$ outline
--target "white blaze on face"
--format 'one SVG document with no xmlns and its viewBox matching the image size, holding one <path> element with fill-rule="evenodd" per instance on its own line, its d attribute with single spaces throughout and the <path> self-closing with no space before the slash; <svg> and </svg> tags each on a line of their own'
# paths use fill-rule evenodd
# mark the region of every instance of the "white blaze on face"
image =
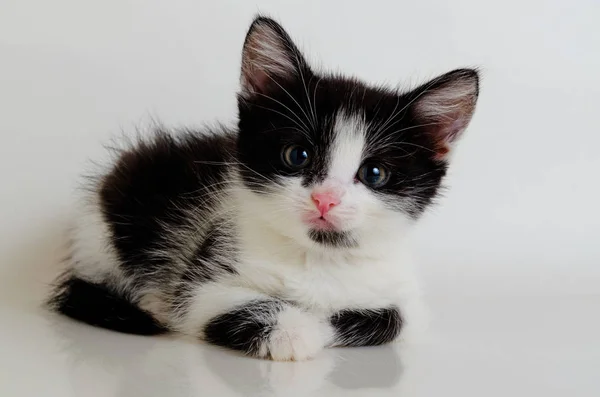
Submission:
<svg viewBox="0 0 600 397">
<path fill-rule="evenodd" d="M 352 184 L 357 171 L 361 164 L 365 145 L 366 124 L 363 118 L 358 114 L 349 114 L 341 110 L 336 117 L 333 128 L 333 140 L 329 155 L 329 165 L 325 182 L 331 181 L 346 186 Z"/>
</svg>

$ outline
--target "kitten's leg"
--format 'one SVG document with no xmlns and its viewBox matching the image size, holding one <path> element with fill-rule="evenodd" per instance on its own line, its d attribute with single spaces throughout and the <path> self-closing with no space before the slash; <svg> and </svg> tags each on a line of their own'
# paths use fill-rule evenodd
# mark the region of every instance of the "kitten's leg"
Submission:
<svg viewBox="0 0 600 397">
<path fill-rule="evenodd" d="M 246 288 L 225 286 L 217 283 L 210 283 L 198 287 L 183 320 L 178 326 L 183 333 L 196 335 L 210 343 L 239 351 L 247 355 L 280 361 L 303 360 L 313 357 L 331 341 L 332 332 L 331 325 L 316 315 L 299 308 L 289 303 Z"/>
<path fill-rule="evenodd" d="M 400 311 L 397 307 L 389 307 L 391 308 L 371 309 L 349 309 L 338 312 L 329 318 L 334 330 L 334 335 L 331 346 L 368 346 L 385 344 L 393 341 L 399 336 L 403 323 Z"/>
</svg>

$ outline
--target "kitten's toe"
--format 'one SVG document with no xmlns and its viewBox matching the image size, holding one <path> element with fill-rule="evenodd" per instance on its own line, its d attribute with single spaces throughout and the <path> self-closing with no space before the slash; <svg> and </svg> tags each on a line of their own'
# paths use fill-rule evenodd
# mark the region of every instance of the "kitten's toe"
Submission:
<svg viewBox="0 0 600 397">
<path fill-rule="evenodd" d="M 314 357 L 324 348 L 326 340 L 326 328 L 319 322 L 317 318 L 296 308 L 288 308 L 280 314 L 279 319 L 277 324 L 270 333 L 266 346 L 268 353 L 268 357 L 276 361 L 300 361 L 309 359 Z"/>
<path fill-rule="evenodd" d="M 303 361 L 314 357 L 323 348 L 318 335 L 312 335 L 310 331 L 306 329 L 286 329 L 284 330 L 274 330 L 269 339 L 268 345 L 269 357 L 276 361 Z"/>
</svg>

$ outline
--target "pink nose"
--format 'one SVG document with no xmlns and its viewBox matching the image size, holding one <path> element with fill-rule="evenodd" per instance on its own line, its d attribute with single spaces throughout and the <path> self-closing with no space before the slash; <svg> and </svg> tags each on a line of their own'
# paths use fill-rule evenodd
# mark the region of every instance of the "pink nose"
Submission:
<svg viewBox="0 0 600 397">
<path fill-rule="evenodd" d="M 313 201 L 314 202 L 322 217 L 328 213 L 333 207 L 339 204 L 341 200 L 337 194 L 330 192 L 318 192 L 320 193 L 313 192 L 311 196 Z"/>
</svg>

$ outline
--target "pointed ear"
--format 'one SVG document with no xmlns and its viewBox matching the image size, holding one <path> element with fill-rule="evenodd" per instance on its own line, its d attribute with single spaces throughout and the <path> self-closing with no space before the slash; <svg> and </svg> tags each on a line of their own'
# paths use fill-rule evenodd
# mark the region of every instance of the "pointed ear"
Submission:
<svg viewBox="0 0 600 397">
<path fill-rule="evenodd" d="M 250 96 L 256 93 L 264 94 L 276 87 L 278 82 L 293 78 L 303 72 L 310 71 L 302 55 L 284 29 L 276 22 L 269 18 L 259 16 L 254 21 L 249 29 L 244 44 L 242 55 L 241 80 L 241 92 L 243 96 Z"/>
<path fill-rule="evenodd" d="M 475 109 L 479 91 L 479 80 L 478 71 L 471 69 L 458 69 L 443 75 L 423 85 L 410 93 L 409 96 L 413 98 L 411 108 L 417 123 L 422 125 L 433 140 L 437 158 L 441 160 L 446 159 L 454 143 L 469 124 Z"/>
</svg>

